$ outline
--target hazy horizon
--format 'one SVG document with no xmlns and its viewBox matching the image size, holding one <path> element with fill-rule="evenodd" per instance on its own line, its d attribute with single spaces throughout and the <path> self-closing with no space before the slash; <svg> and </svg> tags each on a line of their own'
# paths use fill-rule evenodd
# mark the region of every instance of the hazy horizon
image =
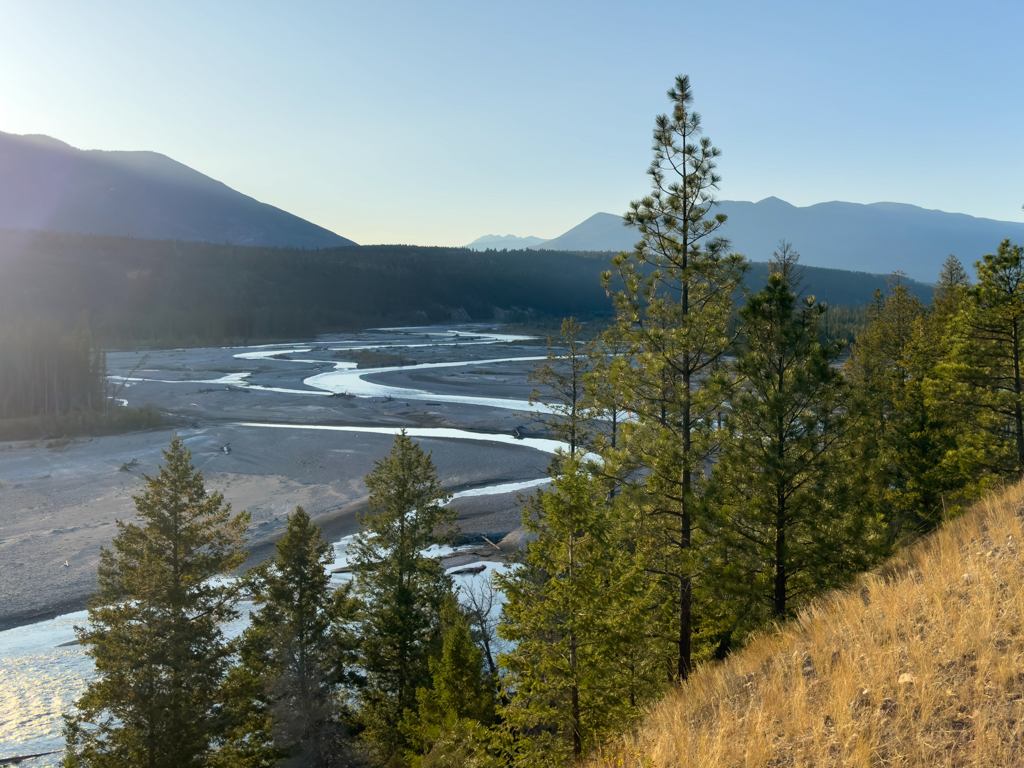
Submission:
<svg viewBox="0 0 1024 768">
<path fill-rule="evenodd" d="M 722 199 L 757 201 L 772 195 L 800 207 L 833 200 L 861 203 L 888 201 L 1000 220 L 1022 221 L 1024 155 L 1019 127 L 1024 110 L 1016 62 L 1016 32 L 1024 23 L 1024 7 L 1003 2 L 979 3 L 966 15 L 958 3 L 935 3 L 921 10 L 876 2 L 841 8 L 795 1 L 780 4 L 724 3 L 698 19 L 670 3 L 527 4 L 498 8 L 468 3 L 347 5 L 304 3 L 287 8 L 233 1 L 210 7 L 192 1 L 159 8 L 106 0 L 85 6 L 15 0 L 0 10 L 0 131 L 44 134 L 83 149 L 148 150 L 167 155 L 244 193 L 358 241 L 462 246 L 491 231 L 552 239 L 600 210 L 618 214 L 647 191 L 650 133 L 655 115 L 667 109 L 665 92 L 678 72 L 690 74 L 706 132 L 721 149 Z"/>
</svg>

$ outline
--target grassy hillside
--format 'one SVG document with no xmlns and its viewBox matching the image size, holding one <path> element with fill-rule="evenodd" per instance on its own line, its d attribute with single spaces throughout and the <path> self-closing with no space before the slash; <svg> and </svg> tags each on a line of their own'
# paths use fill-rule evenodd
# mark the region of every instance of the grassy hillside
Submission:
<svg viewBox="0 0 1024 768">
<path fill-rule="evenodd" d="M 604 758 L 591 761 L 592 766 L 683 768 L 871 766 L 1008 766 L 1024 764 L 1024 506 L 1023 483 L 977 505 L 974 510 L 916 546 L 880 572 L 862 578 L 853 589 L 817 603 L 797 621 L 759 637 L 725 663 L 701 669 L 689 682 L 655 709 L 636 737 L 609 747 Z"/>
</svg>

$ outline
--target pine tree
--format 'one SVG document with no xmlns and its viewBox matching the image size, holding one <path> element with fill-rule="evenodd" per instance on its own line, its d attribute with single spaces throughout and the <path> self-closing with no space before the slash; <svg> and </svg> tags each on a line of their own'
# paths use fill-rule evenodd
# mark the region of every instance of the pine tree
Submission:
<svg viewBox="0 0 1024 768">
<path fill-rule="evenodd" d="M 360 516 L 360 536 L 354 546 L 353 566 L 357 595 L 363 604 L 359 630 L 362 666 L 366 674 L 366 685 L 360 693 L 360 720 L 365 727 L 364 737 L 383 761 L 402 756 L 409 745 L 399 726 L 407 712 L 417 709 L 416 689 L 430 686 L 429 658 L 437 652 L 440 640 L 440 608 L 452 589 L 451 578 L 444 573 L 438 558 L 424 555 L 424 550 L 450 542 L 456 513 L 444 507 L 449 497 L 440 485 L 430 454 L 425 454 L 403 431 L 397 438 L 389 456 L 375 463 L 374 471 L 365 478 L 369 494 L 369 512 Z"/>
<path fill-rule="evenodd" d="M 832 365 L 843 349 L 838 342 L 823 347 L 818 341 L 818 323 L 827 308 L 810 297 L 801 301 L 780 272 L 775 272 L 763 290 L 750 297 L 740 312 L 744 334 L 736 366 L 743 388 L 732 398 L 729 422 L 730 437 L 725 441 L 712 478 L 720 508 L 724 557 L 735 577 L 734 590 L 747 598 L 741 612 L 748 629 L 769 617 L 784 618 L 814 593 L 833 586 L 865 566 L 868 547 L 864 520 L 849 512 L 841 478 L 842 449 L 848 437 L 848 386 L 841 371 Z"/>
<path fill-rule="evenodd" d="M 979 427 L 975 413 L 952 395 L 956 389 L 953 380 L 947 377 L 949 355 L 955 343 L 954 322 L 969 300 L 970 279 L 957 258 L 950 254 L 944 264 L 936 287 L 931 311 L 923 317 L 907 351 L 908 367 L 916 373 L 908 385 L 906 401 L 912 402 L 915 397 L 923 397 L 923 407 L 916 406 L 923 416 L 912 429 L 913 444 L 918 448 L 913 456 L 897 458 L 905 465 L 918 464 L 921 479 L 907 485 L 903 507 L 924 512 L 921 516 L 908 518 L 916 531 L 923 532 L 960 512 L 979 495 L 985 482 L 970 459 L 984 442 L 983 430 Z"/>
<path fill-rule="evenodd" d="M 779 274 L 787 285 L 800 297 L 800 289 L 804 276 L 804 269 L 799 265 L 800 255 L 788 241 L 781 240 L 777 249 L 768 260 L 769 274 Z"/>
<path fill-rule="evenodd" d="M 937 361 L 939 339 L 934 332 L 935 320 L 902 281 L 902 273 L 893 273 L 888 297 L 877 291 L 870 309 L 871 322 L 866 331 L 859 335 L 845 367 L 852 382 L 860 414 L 867 424 L 857 448 L 863 501 L 886 519 L 891 546 L 905 535 L 917 535 L 934 526 L 941 518 L 944 493 L 954 488 L 953 475 L 942 464 L 946 452 L 954 446 L 938 412 L 928 406 L 924 384 Z"/>
<path fill-rule="evenodd" d="M 717 235 L 727 217 L 713 213 L 719 177 L 715 172 L 715 159 L 721 154 L 701 132 L 700 116 L 690 109 L 693 98 L 688 77 L 680 76 L 668 94 L 673 114 L 658 116 L 654 133 L 654 159 L 648 171 L 654 185 L 650 195 L 632 204 L 624 222 L 637 228 L 641 238 L 632 252 L 615 256 L 612 267 L 623 288 L 614 296 L 618 321 L 634 355 L 625 397 L 635 406 L 637 420 L 623 425 L 622 451 L 641 465 L 648 498 L 637 511 L 649 518 L 645 528 L 657 552 L 646 557 L 672 608 L 670 625 L 664 629 L 676 646 L 674 676 L 684 680 L 692 670 L 693 636 L 702 618 L 694 613 L 694 578 L 703 563 L 700 521 L 706 464 L 716 452 L 715 423 L 729 395 L 729 379 L 721 372 L 721 362 L 732 341 L 728 331 L 735 293 L 748 266 L 742 256 L 728 253 L 728 241 Z M 611 271 L 603 274 L 603 285 L 611 290 Z"/>
<path fill-rule="evenodd" d="M 936 314 L 947 321 L 957 313 L 961 307 L 967 291 L 971 286 L 968 274 L 959 260 L 951 253 L 944 262 L 935 291 L 933 302 Z"/>
<path fill-rule="evenodd" d="M 523 526 L 537 538 L 529 543 L 520 567 L 495 578 L 507 597 L 498 634 L 515 646 L 498 659 L 503 669 L 506 703 L 500 710 L 505 729 L 513 735 L 512 758 L 516 765 L 566 765 L 639 714 L 644 702 L 630 702 L 629 693 L 621 684 L 617 623 L 621 620 L 623 598 L 634 590 L 634 574 L 617 547 L 610 510 L 601 480 L 588 474 L 578 458 L 565 457 L 562 474 L 553 480 L 550 491 L 539 492 L 523 513 Z"/>
<path fill-rule="evenodd" d="M 945 383 L 942 397 L 953 406 L 970 413 L 978 431 L 964 435 L 958 451 L 963 461 L 973 467 L 973 473 L 980 476 L 1024 476 L 1024 337 L 1024 248 L 1004 239 L 995 254 L 989 254 L 976 264 L 978 282 L 963 294 L 965 299 L 948 326 L 946 354 L 936 371 L 936 379 Z"/>
<path fill-rule="evenodd" d="M 283 759 L 285 764 L 323 768 L 347 764 L 351 748 L 346 739 L 348 713 L 344 702 L 357 682 L 354 632 L 348 626 L 354 620 L 356 606 L 349 584 L 332 592 L 327 569 L 333 561 L 333 549 L 301 506 L 288 517 L 286 532 L 276 546 L 276 558 L 263 565 L 253 577 L 256 594 L 254 601 L 260 607 L 240 641 L 240 663 L 231 670 L 225 685 L 225 697 L 235 722 L 226 745 L 219 752 L 217 766 L 241 766 L 272 765 Z"/>
<path fill-rule="evenodd" d="M 614 497 L 636 464 L 628 454 L 619 451 L 623 424 L 629 420 L 632 410 L 632 404 L 628 396 L 628 381 L 632 374 L 632 353 L 629 347 L 629 338 L 620 325 L 614 323 L 590 346 L 591 363 L 585 377 L 586 406 L 592 421 L 592 451 L 602 456 L 601 468 L 607 479 L 609 497 Z"/>
<path fill-rule="evenodd" d="M 429 660 L 432 687 L 417 689 L 418 711 L 408 713 L 402 727 L 414 749 L 410 750 L 410 763 L 417 768 L 425 762 L 436 763 L 441 754 L 464 732 L 475 732 L 480 754 L 487 754 L 486 727 L 493 722 L 495 713 L 494 680 L 484 667 L 482 650 L 473 643 L 468 617 L 460 610 L 454 595 L 444 601 L 441 611 L 442 634 L 440 655 Z"/>
<path fill-rule="evenodd" d="M 134 497 L 139 523 L 119 522 L 112 549 L 101 551 L 98 593 L 91 599 L 87 626 L 76 630 L 79 641 L 95 663 L 98 679 L 90 683 L 77 705 L 80 714 L 65 717 L 66 766 L 177 768 L 205 765 L 213 742 L 222 736 L 218 697 L 230 650 L 222 634 L 222 624 L 236 617 L 236 586 L 217 580 L 239 567 L 244 559 L 242 539 L 250 517 L 245 512 L 232 516 L 220 493 L 207 494 L 201 473 L 192 467 L 190 454 L 181 438 L 175 435 L 164 455 L 165 464 L 156 477 L 146 477 L 145 491 Z"/>
<path fill-rule="evenodd" d="M 568 444 L 570 455 L 589 446 L 590 436 L 589 415 L 587 411 L 585 378 L 590 368 L 591 358 L 588 345 L 581 341 L 580 336 L 583 327 L 572 316 L 562 321 L 560 345 L 565 348 L 564 353 L 554 352 L 552 338 L 548 338 L 548 358 L 528 378 L 542 388 L 531 391 L 530 404 L 542 403 L 548 406 L 553 413 L 544 421 L 558 439 Z"/>
</svg>

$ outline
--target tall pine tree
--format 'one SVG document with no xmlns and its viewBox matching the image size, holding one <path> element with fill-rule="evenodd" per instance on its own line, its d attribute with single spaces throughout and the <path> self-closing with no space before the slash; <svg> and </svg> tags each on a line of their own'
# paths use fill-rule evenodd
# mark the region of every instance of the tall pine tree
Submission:
<svg viewBox="0 0 1024 768">
<path fill-rule="evenodd" d="M 552 338 L 548 338 L 549 353 L 545 362 L 537 367 L 528 378 L 540 387 L 533 390 L 530 397 L 530 404 L 542 403 L 548 406 L 553 413 L 544 421 L 557 438 L 568 444 L 570 455 L 589 447 L 590 431 L 585 379 L 592 363 L 589 345 L 581 340 L 582 325 L 572 317 L 562 320 L 560 345 L 565 352 L 555 352 Z"/>
<path fill-rule="evenodd" d="M 739 624 L 748 630 L 769 618 L 784 618 L 816 592 L 834 586 L 867 564 L 869 525 L 848 507 L 842 479 L 842 460 L 849 427 L 849 385 L 834 363 L 842 349 L 841 343 L 819 344 L 817 324 L 827 308 L 810 297 L 800 300 L 781 272 L 773 272 L 763 290 L 750 297 L 739 313 L 743 324 L 743 338 L 736 365 L 742 387 L 732 399 L 728 425 L 730 433 L 712 474 L 722 527 L 716 538 L 723 548 L 722 559 L 735 577 L 732 588 L 741 596 Z"/>
<path fill-rule="evenodd" d="M 351 716 L 346 703 L 358 681 L 355 637 L 350 625 L 355 617 L 356 602 L 351 596 L 351 584 L 331 591 L 327 569 L 333 561 L 333 549 L 301 506 L 288 516 L 286 532 L 276 546 L 276 557 L 252 574 L 256 592 L 254 602 L 260 607 L 240 639 L 239 663 L 230 671 L 223 691 L 233 723 L 215 765 L 251 768 L 277 764 L 325 768 L 351 764 L 352 748 L 348 733 Z"/>
<path fill-rule="evenodd" d="M 390 455 L 375 463 L 374 471 L 365 478 L 369 494 L 369 511 L 360 517 L 360 535 L 354 546 L 353 567 L 357 594 L 363 605 L 359 626 L 361 664 L 366 674 L 366 683 L 360 694 L 360 719 L 365 728 L 364 736 L 382 761 L 400 760 L 410 746 L 400 727 L 407 712 L 417 710 L 417 689 L 430 687 L 429 658 L 439 651 L 441 635 L 440 608 L 453 589 L 451 579 L 442 569 L 439 558 L 423 554 L 430 546 L 450 544 L 456 513 L 444 506 L 450 497 L 442 488 L 429 453 L 425 454 L 403 431 L 396 438 Z"/>
<path fill-rule="evenodd" d="M 75 630 L 82 646 L 95 663 L 98 678 L 90 684 L 77 704 L 79 714 L 65 717 L 66 766 L 106 768 L 184 768 L 206 765 L 214 741 L 220 739 L 223 722 L 219 706 L 220 686 L 229 661 L 229 646 L 222 634 L 222 624 L 236 617 L 236 585 L 217 579 L 238 568 L 244 559 L 242 540 L 250 517 L 244 512 L 234 515 L 220 493 L 207 494 L 202 475 L 191 465 L 191 454 L 177 435 L 163 454 L 165 462 L 155 477 L 145 477 L 146 488 L 135 500 L 139 523 L 117 522 L 118 531 L 111 548 L 101 551 L 98 592 L 91 599 L 87 626 Z"/>
<path fill-rule="evenodd" d="M 564 457 L 563 474 L 553 479 L 550 490 L 538 493 L 523 514 L 523 526 L 537 537 L 529 543 L 521 565 L 496 579 L 507 597 L 498 634 L 514 646 L 498 660 L 504 671 L 506 703 L 500 711 L 506 729 L 512 736 L 513 763 L 525 766 L 567 765 L 640 714 L 644 702 L 630 701 L 630 690 L 622 681 L 629 671 L 623 667 L 618 623 L 629 614 L 629 597 L 635 590 L 635 575 L 615 536 L 613 514 L 603 482 L 584 469 L 579 458 Z M 648 697 L 657 686 L 654 682 L 644 688 Z"/>
<path fill-rule="evenodd" d="M 970 413 L 977 432 L 963 434 L 958 450 L 963 461 L 972 467 L 976 476 L 1024 476 L 1024 324 L 1024 248 L 1004 239 L 995 254 L 989 254 L 976 264 L 978 282 L 962 294 L 963 300 L 948 325 L 945 356 L 936 371 L 936 377 L 943 385 L 940 396 L 954 407 Z"/>
<path fill-rule="evenodd" d="M 864 430 L 857 448 L 863 502 L 885 518 L 890 546 L 908 535 L 920 535 L 941 521 L 944 495 L 957 485 L 949 467 L 943 465 L 945 454 L 955 446 L 950 425 L 944 424 L 941 412 L 931 408 L 927 400 L 925 384 L 937 362 L 940 340 L 936 332 L 936 319 L 909 290 L 898 272 L 890 278 L 888 296 L 877 290 L 869 310 L 871 323 L 858 337 L 845 367 L 853 385 L 858 409 L 869 428 Z"/>
<path fill-rule="evenodd" d="M 674 677 L 685 679 L 691 672 L 695 626 L 694 580 L 704 561 L 700 538 L 705 467 L 717 450 L 714 423 L 729 395 L 729 380 L 720 372 L 721 361 L 732 340 L 728 331 L 734 295 L 747 268 L 743 256 L 728 253 L 728 242 L 718 235 L 727 217 L 713 212 L 719 177 L 715 171 L 719 151 L 701 132 L 701 117 L 691 109 L 693 97 L 688 76 L 680 76 L 668 94 L 673 113 L 657 117 L 653 141 L 654 158 L 648 172 L 654 189 L 647 197 L 632 203 L 624 222 L 637 228 L 640 238 L 633 251 L 615 256 L 612 267 L 623 288 L 614 296 L 618 322 L 635 357 L 624 386 L 638 418 L 623 425 L 622 450 L 643 467 L 642 479 L 649 496 L 637 511 L 649 519 L 645 527 L 656 550 L 646 560 L 663 589 L 672 619 L 664 629 L 675 645 Z M 612 271 L 602 275 L 605 288 L 611 290 Z"/>
</svg>

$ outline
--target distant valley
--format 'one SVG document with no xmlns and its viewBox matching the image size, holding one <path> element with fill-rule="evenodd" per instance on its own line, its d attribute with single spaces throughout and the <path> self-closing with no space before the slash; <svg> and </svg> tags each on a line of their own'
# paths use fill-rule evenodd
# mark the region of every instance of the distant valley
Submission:
<svg viewBox="0 0 1024 768">
<path fill-rule="evenodd" d="M 21 136 L 0 132 L 0 228 L 251 246 L 308 249 L 354 246 L 354 241 L 280 209 L 261 202 L 164 155 L 153 152 L 79 150 L 51 137 L 32 135 Z M 1024 222 L 1005 222 L 893 203 L 858 204 L 834 201 L 799 208 L 773 196 L 758 202 L 721 201 L 718 210 L 729 217 L 720 234 L 729 239 L 733 251 L 745 254 L 751 261 L 767 261 L 782 239 L 792 243 L 805 265 L 883 274 L 899 269 L 918 281 L 934 282 L 945 258 L 952 252 L 968 267 L 985 254 L 994 252 L 1003 238 L 1024 242 Z M 463 247 L 476 251 L 533 250 L 583 252 L 615 252 L 631 249 L 638 238 L 636 231 L 624 226 L 620 215 L 601 212 L 554 238 L 493 234 L 480 237 Z"/>
<path fill-rule="evenodd" d="M 463 247 L 363 246 L 275 207 L 266 205 L 163 155 L 151 152 L 82 151 L 49 137 L 0 134 L 0 323 L 45 316 L 71 328 L 84 317 L 104 343 L 121 346 L 208 343 L 233 340 L 307 337 L 317 333 L 398 324 L 492 320 L 545 321 L 571 315 L 584 319 L 608 316 L 611 307 L 597 277 L 615 252 L 631 248 L 636 236 L 616 214 L 598 213 L 555 239 L 488 234 Z M 925 210 L 908 205 L 827 203 L 801 209 L 772 197 L 757 203 L 724 201 L 720 209 L 730 217 L 722 232 L 753 264 L 746 285 L 756 291 L 768 269 L 764 263 L 783 237 L 793 243 L 804 259 L 805 288 L 833 306 L 863 307 L 895 268 L 909 273 L 911 290 L 927 302 L 941 262 L 952 251 L 968 265 L 1008 237 L 1024 241 L 1024 225 Z"/>
</svg>

